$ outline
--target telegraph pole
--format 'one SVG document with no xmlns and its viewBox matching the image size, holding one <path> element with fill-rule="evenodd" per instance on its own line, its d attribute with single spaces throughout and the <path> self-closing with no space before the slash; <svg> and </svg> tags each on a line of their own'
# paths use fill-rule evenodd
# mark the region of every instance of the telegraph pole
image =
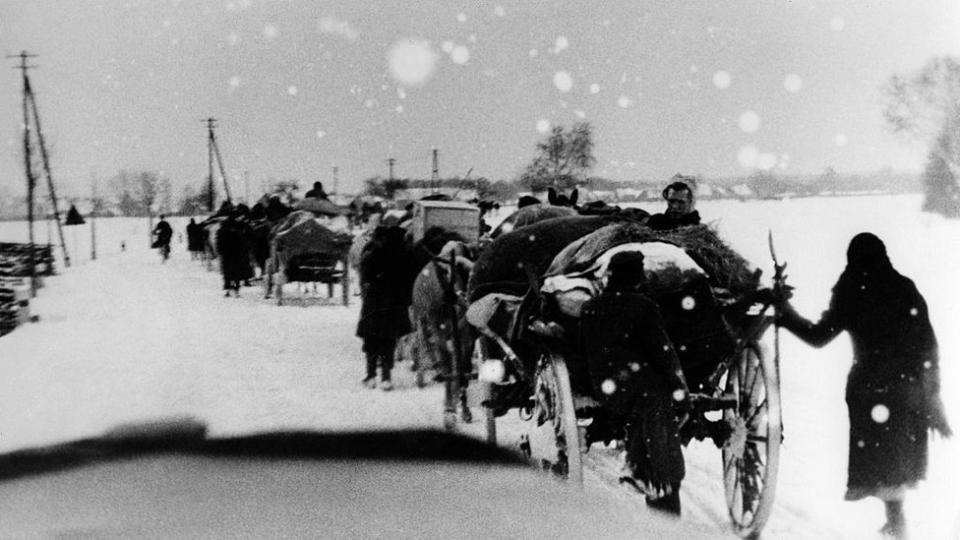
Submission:
<svg viewBox="0 0 960 540">
<path fill-rule="evenodd" d="M 49 160 L 41 127 L 35 96 L 29 85 L 29 79 L 25 77 L 27 81 L 27 90 L 32 107 L 33 117 L 40 148 L 43 166 L 47 182 L 55 219 L 60 240 L 64 261 L 66 267 L 70 267 L 70 258 L 65 244 L 62 226 L 60 218 L 58 202 L 52 176 Z"/>
<path fill-rule="evenodd" d="M 97 256 L 96 249 L 96 236 L 95 219 L 100 205 L 99 201 L 97 179 L 96 173 L 92 170 L 91 175 L 91 209 L 89 217 L 90 217 L 91 239 L 91 260 L 96 260 Z"/>
<path fill-rule="evenodd" d="M 216 139 L 214 130 L 217 120 L 212 117 L 201 120 L 207 125 L 208 134 L 208 207 L 210 211 L 214 211 L 214 199 L 215 191 L 213 175 L 214 159 L 215 157 L 220 172 L 224 187 L 227 202 L 232 202 L 227 175 Z"/>
<path fill-rule="evenodd" d="M 394 180 L 394 167 L 396 160 L 395 158 L 388 158 L 387 162 L 389 167 L 389 173 L 388 177 L 390 181 Z"/>
<path fill-rule="evenodd" d="M 34 240 L 34 198 L 35 180 L 32 169 L 32 158 L 30 141 L 29 103 L 28 96 L 29 82 L 26 71 L 33 66 L 27 66 L 27 59 L 36 56 L 23 51 L 18 55 L 14 56 L 8 55 L 7 58 L 20 58 L 20 65 L 14 69 L 20 69 L 22 73 L 23 89 L 22 107 L 23 117 L 23 144 L 27 190 L 28 230 L 29 254 L 29 270 L 31 297 L 36 297 L 36 274 Z"/>
<path fill-rule="evenodd" d="M 334 165 L 333 168 L 333 186 L 334 202 L 339 202 L 339 191 L 338 187 L 339 183 L 338 174 L 338 166 Z"/>
<path fill-rule="evenodd" d="M 434 147 L 432 150 L 432 174 L 431 179 L 432 191 L 434 194 L 438 192 L 440 187 L 440 182 L 438 162 L 438 149 Z"/>
</svg>

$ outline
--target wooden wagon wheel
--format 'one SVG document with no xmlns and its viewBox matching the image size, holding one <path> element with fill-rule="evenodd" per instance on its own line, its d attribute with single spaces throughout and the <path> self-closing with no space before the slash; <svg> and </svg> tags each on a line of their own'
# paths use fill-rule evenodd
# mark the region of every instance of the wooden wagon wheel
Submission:
<svg viewBox="0 0 960 540">
<path fill-rule="evenodd" d="M 735 532 L 743 538 L 757 538 L 770 514 L 774 500 L 782 435 L 779 382 L 775 359 L 770 358 L 759 344 L 753 343 L 736 358 L 722 381 L 726 392 L 736 397 L 736 407 L 724 410 L 724 420 L 733 430 L 722 449 L 724 483 L 726 503 Z"/>
<path fill-rule="evenodd" d="M 479 336 L 475 341 L 473 349 L 472 360 L 473 371 L 478 372 L 485 361 L 490 358 L 488 339 L 483 336 Z M 484 414 L 484 425 L 486 440 L 490 445 L 497 445 L 497 435 L 496 416 L 492 408 L 484 406 L 482 407 Z M 478 379 L 475 384 L 479 386 L 479 398 L 481 402 L 491 399 L 492 393 L 493 383 Z"/>
<path fill-rule="evenodd" d="M 522 445 L 522 450 L 539 465 L 560 477 L 582 486 L 583 479 L 583 467 L 579 429 L 577 422 L 569 374 L 564 357 L 555 353 L 545 353 L 538 363 L 534 386 L 532 418 L 529 423 L 529 428 Z"/>
</svg>

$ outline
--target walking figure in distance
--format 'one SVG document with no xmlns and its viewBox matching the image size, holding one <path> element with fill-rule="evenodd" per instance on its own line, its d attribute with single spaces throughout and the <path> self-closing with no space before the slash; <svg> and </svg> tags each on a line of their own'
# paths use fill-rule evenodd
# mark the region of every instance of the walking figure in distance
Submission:
<svg viewBox="0 0 960 540">
<path fill-rule="evenodd" d="M 412 256 L 405 244 L 405 229 L 391 224 L 389 220 L 385 220 L 386 225 L 378 226 L 363 251 L 359 267 L 359 275 L 362 293 L 362 305 L 356 335 L 363 339 L 363 349 L 366 359 L 366 375 L 362 382 L 368 388 L 376 387 L 377 368 L 380 367 L 381 389 L 390 391 L 393 387 L 391 377 L 394 361 L 394 353 L 399 337 L 410 332 L 408 308 L 411 302 L 411 292 L 414 273 L 412 269 Z"/>
<path fill-rule="evenodd" d="M 882 534 L 898 539 L 907 538 L 903 504 L 906 490 L 925 477 L 928 452 L 928 430 L 946 438 L 952 435 L 941 403 L 937 341 L 929 319 L 925 301 L 912 281 L 896 271 L 889 260 L 884 243 L 872 233 L 860 233 L 851 240 L 847 252 L 847 265 L 835 286 L 829 306 L 816 323 L 804 319 L 783 299 L 780 324 L 807 343 L 817 347 L 823 346 L 845 331 L 851 336 L 854 354 L 853 365 L 847 379 L 846 396 L 850 423 L 848 477 L 845 499 L 852 501 L 874 496 L 884 502 L 887 520 L 881 530 Z"/>
<path fill-rule="evenodd" d="M 160 219 L 156 226 L 154 227 L 153 232 L 155 238 L 152 247 L 159 249 L 162 257 L 162 261 L 165 262 L 169 258 L 170 250 L 170 243 L 172 238 L 173 232 L 172 228 L 169 223 L 165 220 L 166 215 L 160 215 Z"/>
</svg>

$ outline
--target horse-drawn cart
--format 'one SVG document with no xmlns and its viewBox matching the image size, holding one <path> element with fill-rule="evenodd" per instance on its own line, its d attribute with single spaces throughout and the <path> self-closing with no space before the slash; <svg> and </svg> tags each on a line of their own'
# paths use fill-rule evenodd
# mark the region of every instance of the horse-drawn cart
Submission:
<svg viewBox="0 0 960 540">
<path fill-rule="evenodd" d="M 327 284 L 329 298 L 334 296 L 334 285 L 341 284 L 342 300 L 344 306 L 349 305 L 349 274 L 347 257 L 352 241 L 352 236 L 347 233 L 334 231 L 319 223 L 310 212 L 293 212 L 270 232 L 270 254 L 266 264 L 265 279 L 265 297 L 270 298 L 272 293 L 276 295 L 278 306 L 283 304 L 283 286 L 288 282 L 317 283 Z"/>
<path fill-rule="evenodd" d="M 600 398 L 583 379 L 584 362 L 580 350 L 578 324 L 578 306 L 598 292 L 608 261 L 616 251 L 635 250 L 644 253 L 649 295 L 658 304 L 690 388 L 689 412 L 681 423 L 681 443 L 711 438 L 721 450 L 726 503 L 735 532 L 746 539 L 758 536 L 772 509 L 782 433 L 780 406 L 778 357 L 768 354 L 762 339 L 772 324 L 770 295 L 756 288 L 758 274 L 749 272 L 741 258 L 730 268 L 719 268 L 715 250 L 697 248 L 708 228 L 661 234 L 635 224 L 617 224 L 602 228 L 575 241 L 558 254 L 544 275 L 531 275 L 531 285 L 524 296 L 494 292 L 472 301 L 465 317 L 478 333 L 475 343 L 461 348 L 472 351 L 471 358 L 451 367 L 457 385 L 479 384 L 480 392 L 463 392 L 463 396 L 478 395 L 485 414 L 488 441 L 497 442 L 497 421 L 508 409 L 518 409 L 525 426 L 519 445 L 534 462 L 570 481 L 581 482 L 587 427 L 600 409 Z M 447 400 L 447 424 L 458 421 Z"/>
</svg>

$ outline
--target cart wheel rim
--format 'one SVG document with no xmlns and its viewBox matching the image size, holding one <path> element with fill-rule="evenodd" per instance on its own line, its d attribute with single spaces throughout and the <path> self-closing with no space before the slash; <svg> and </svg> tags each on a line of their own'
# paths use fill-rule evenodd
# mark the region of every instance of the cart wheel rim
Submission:
<svg viewBox="0 0 960 540">
<path fill-rule="evenodd" d="M 759 534 L 771 511 L 775 492 L 781 437 L 779 381 L 774 363 L 759 345 L 751 345 L 735 362 L 726 375 L 726 391 L 737 396 L 737 407 L 724 411 L 724 421 L 731 427 L 731 433 L 722 448 L 724 485 L 726 503 L 734 529 L 742 537 L 753 537 Z"/>
<path fill-rule="evenodd" d="M 527 438 L 534 454 L 539 463 L 548 462 L 550 467 L 544 467 L 560 477 L 581 485 L 583 477 L 579 429 L 576 418 L 568 371 L 564 359 L 557 355 L 545 355 L 539 363 L 534 388 L 534 401 L 530 431 L 531 436 Z"/>
</svg>

